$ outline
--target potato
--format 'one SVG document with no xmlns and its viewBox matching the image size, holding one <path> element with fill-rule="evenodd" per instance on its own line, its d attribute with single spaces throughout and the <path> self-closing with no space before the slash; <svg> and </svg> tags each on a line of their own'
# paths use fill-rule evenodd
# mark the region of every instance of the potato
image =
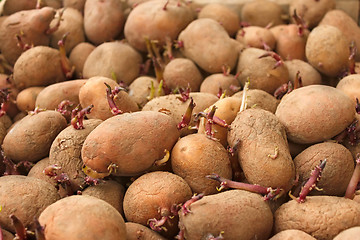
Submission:
<svg viewBox="0 0 360 240">
<path fill-rule="evenodd" d="M 158 81 L 153 77 L 147 76 L 141 76 L 137 78 L 129 85 L 129 95 L 141 108 L 150 100 L 151 94 L 151 90 L 153 84 L 154 96 L 155 97 L 158 95 L 159 85 Z"/>
<path fill-rule="evenodd" d="M 15 236 L 11 233 L 3 229 L 1 229 L 3 240 L 13 240 Z"/>
<path fill-rule="evenodd" d="M 90 78 L 96 76 L 101 76 L 111 78 L 115 78 L 117 82 L 123 81 L 128 86 L 135 78 L 139 76 L 140 70 L 140 65 L 142 62 L 142 58 L 140 54 L 133 48 L 127 44 L 117 41 L 112 42 L 107 42 L 100 45 L 91 52 L 87 58 L 84 64 L 83 69 L 83 76 L 86 78 Z"/>
<path fill-rule="evenodd" d="M 0 122 L 0 144 L 2 144 L 4 139 L 7 134 L 7 129 L 4 123 L 2 122 Z M 2 116 L 1 118 L 3 118 Z"/>
<path fill-rule="evenodd" d="M 204 79 L 200 86 L 200 92 L 210 93 L 215 95 L 218 96 L 218 95 L 223 93 L 227 96 L 231 96 L 241 88 L 240 85 L 239 80 L 238 82 L 237 77 L 231 74 L 223 73 L 216 73 L 208 76 Z"/>
<path fill-rule="evenodd" d="M 111 205 L 123 216 L 124 216 L 123 207 L 123 200 L 125 192 L 125 188 L 120 184 L 115 181 L 111 180 L 106 180 L 108 181 L 101 182 L 98 184 L 87 187 L 86 189 L 82 191 L 82 195 L 92 196 L 100 199 L 103 200 Z"/>
<path fill-rule="evenodd" d="M 288 138 L 293 142 L 302 144 L 315 143 L 330 139 L 344 130 L 355 118 L 355 104 L 351 99 L 338 89 L 329 86 L 319 85 L 311 85 L 293 90 L 290 94 L 284 96 L 278 106 L 275 114 L 279 119 L 281 123 L 285 126 Z"/>
<path fill-rule="evenodd" d="M 301 81 L 303 86 L 318 84 L 318 85 L 322 84 L 322 77 L 318 71 L 308 63 L 304 61 L 298 59 L 294 59 L 292 60 L 288 60 L 284 61 L 289 73 L 289 80 L 293 83 L 291 84 L 295 84 L 295 81 L 297 73 L 299 72 L 299 76 L 301 77 Z"/>
<path fill-rule="evenodd" d="M 156 232 L 151 230 L 148 228 L 140 224 L 131 222 L 126 222 L 125 225 L 126 225 L 127 237 L 126 239 L 129 240 L 166 240 L 166 239 Z"/>
<path fill-rule="evenodd" d="M 326 166 L 322 173 L 321 178 L 316 187 L 323 189 L 315 194 L 344 196 L 354 170 L 354 161 L 350 151 L 340 144 L 331 142 L 325 142 L 323 143 L 315 144 L 307 148 L 299 154 L 298 154 L 294 160 L 296 172 L 299 176 L 299 181 L 300 183 L 307 180 L 310 176 L 313 169 L 319 165 L 320 161 L 327 160 Z"/>
<path fill-rule="evenodd" d="M 218 3 L 208 3 L 202 8 L 198 14 L 198 18 L 210 18 L 215 20 L 219 22 L 225 29 L 228 33 L 232 37 L 236 34 L 240 27 L 240 19 L 237 12 L 235 11 L 231 8 L 226 5 Z"/>
<path fill-rule="evenodd" d="M 11 232 L 15 232 L 15 229 L 9 216 L 13 214 L 23 223 L 25 227 L 30 227 L 33 223 L 35 217 L 36 219 L 46 207 L 55 202 L 60 198 L 55 187 L 48 183 L 39 179 L 18 175 L 9 175 L 0 177 L 0 200 L 2 208 L 0 216 L 0 226 Z"/>
<path fill-rule="evenodd" d="M 44 230 L 45 239 L 61 240 L 59 239 L 70 239 L 77 240 L 84 239 L 93 240 L 101 239 L 105 240 L 120 239 L 126 239 L 126 232 L 125 223 L 121 215 L 114 207 L 102 200 L 89 196 L 75 196 L 77 195 L 64 198 L 47 207 L 39 216 L 39 221 L 42 226 L 46 226 Z"/>
<path fill-rule="evenodd" d="M 238 113 L 236 117 L 230 126 L 230 130 L 228 134 L 228 143 L 232 148 L 238 143 L 238 160 L 242 168 L 246 178 L 251 184 L 257 184 L 266 187 L 281 188 L 286 191 L 291 188 L 295 177 L 295 168 L 289 151 L 285 128 L 274 114 L 262 109 L 246 109 L 245 111 Z"/>
<path fill-rule="evenodd" d="M 30 87 L 35 86 L 47 86 L 51 84 L 61 82 L 66 80 L 65 74 L 63 72 L 60 59 L 60 53 L 58 50 L 45 46 L 37 46 L 28 50 L 21 55 L 16 62 L 14 66 L 14 76 L 13 81 L 16 87 L 20 90 Z"/>
<path fill-rule="evenodd" d="M 260 89 L 272 94 L 276 91 L 275 90 L 283 84 L 289 82 L 288 70 L 284 64 L 274 67 L 277 62 L 273 57 L 269 56 L 264 57 L 260 58 L 262 55 L 270 53 L 262 49 L 252 48 L 248 48 L 241 52 L 237 66 L 237 72 L 239 72 L 239 76 L 238 78 L 242 86 L 245 86 L 246 81 L 250 80 L 249 89 Z"/>
<path fill-rule="evenodd" d="M 348 96 L 356 103 L 356 99 L 357 97 L 360 101 L 360 95 L 358 90 L 360 89 L 360 74 L 351 74 L 341 79 L 336 86 L 336 88 L 340 90 L 346 94 Z"/>
<path fill-rule="evenodd" d="M 306 198 L 305 202 L 300 204 L 296 201 L 292 200 L 282 205 L 275 213 L 274 231 L 277 233 L 289 229 L 297 229 L 307 233 L 319 240 L 329 240 L 334 238 L 338 234 L 345 229 L 360 225 L 360 204 L 359 204 L 352 200 L 341 197 L 329 196 L 311 196 Z"/>
<path fill-rule="evenodd" d="M 224 65 L 229 67 L 230 70 L 234 69 L 239 55 L 237 42 L 233 39 L 231 39 L 225 29 L 215 20 L 208 18 L 202 18 L 192 21 L 179 35 L 178 40 L 184 44 L 181 50 L 185 56 L 193 61 L 202 69 L 209 73 L 218 73 L 223 71 L 222 69 Z M 207 55 L 203 53 L 207 51 Z"/>
<path fill-rule="evenodd" d="M 57 134 L 64 129 L 67 125 L 65 118 L 58 112 L 54 111 L 44 111 L 33 115 L 28 115 L 19 121 L 18 124 L 14 125 L 5 137 L 2 145 L 5 155 L 15 162 L 26 161 L 35 162 L 49 155 L 50 147 Z"/>
<path fill-rule="evenodd" d="M 265 27 L 270 24 L 273 26 L 279 25 L 284 23 L 284 20 L 282 19 L 283 11 L 281 7 L 278 3 L 272 1 L 264 0 L 258 0 L 256 1 L 246 2 L 243 6 L 241 12 L 241 17 L 242 21 L 255 26 Z"/>
<path fill-rule="evenodd" d="M 320 1 L 306 0 L 294 0 L 290 2 L 289 11 L 292 14 L 296 8 L 297 15 L 302 17 L 304 20 L 306 25 L 311 29 L 317 26 L 326 13 L 336 7 L 336 0 L 324 0 Z M 294 21 L 293 19 L 290 20 Z"/>
<path fill-rule="evenodd" d="M 182 117 L 185 113 L 189 105 L 190 100 L 183 102 L 179 100 L 180 94 L 172 94 L 155 98 L 150 101 L 143 107 L 142 111 L 155 111 L 164 110 L 177 124 L 182 121 Z M 190 97 L 192 97 L 196 105 L 193 110 L 191 114 L 196 114 L 204 110 L 218 100 L 218 99 L 215 95 L 207 93 L 201 93 L 193 92 L 195 93 L 190 93 Z M 184 136 L 188 134 L 196 132 L 197 131 L 186 129 L 188 128 L 184 128 L 180 130 L 180 135 Z M 192 118 L 189 124 L 190 126 L 194 126 L 195 124 L 194 118 Z"/>
<path fill-rule="evenodd" d="M 337 235 L 335 237 L 333 240 L 349 240 L 356 239 L 360 234 L 360 226 L 356 226 L 358 227 L 352 227 L 341 232 Z"/>
<path fill-rule="evenodd" d="M 84 7 L 84 28 L 87 39 L 93 44 L 98 45 L 108 41 L 114 40 L 122 33 L 125 21 L 125 16 L 123 11 L 122 2 L 117 0 L 113 0 L 103 1 L 98 0 L 96 1 L 86 1 Z"/>
<path fill-rule="evenodd" d="M 303 231 L 298 230 L 294 229 L 288 229 L 290 230 L 285 230 L 278 233 L 268 240 L 316 240 L 315 238 L 308 234 Z"/>
<path fill-rule="evenodd" d="M 16 100 L 16 104 L 19 110 L 20 110 L 27 113 L 28 112 L 34 110 L 36 106 L 35 102 L 38 95 L 45 87 L 30 87 L 21 91 L 17 96 Z"/>
<path fill-rule="evenodd" d="M 232 179 L 232 171 L 228 154 L 226 150 L 220 143 L 209 138 L 202 134 L 190 134 L 178 140 L 171 153 L 171 165 L 174 173 L 183 178 L 187 182 L 194 193 L 202 193 L 206 195 L 218 193 L 216 188 L 220 186 L 218 182 L 207 179 L 206 176 L 214 173 L 228 179 Z"/>
<path fill-rule="evenodd" d="M 249 27 L 244 27 L 238 31 L 237 35 L 236 36 L 236 40 L 244 44 L 249 47 L 264 49 L 265 45 L 271 49 L 271 50 L 275 49 L 276 40 L 273 34 L 268 28 L 256 26 L 247 26 Z"/>
<path fill-rule="evenodd" d="M 275 97 L 268 93 L 262 90 L 258 89 L 249 89 L 246 93 L 246 97 L 247 107 L 250 108 L 259 108 L 275 113 L 277 107 L 279 103 L 279 102 Z M 243 91 L 234 94 L 233 97 L 241 98 L 242 100 L 243 96 Z"/>
<path fill-rule="evenodd" d="M 185 58 L 176 58 L 172 60 L 165 66 L 163 74 L 163 79 L 167 87 L 171 89 L 181 88 L 185 89 L 189 86 L 192 92 L 198 92 L 203 79 L 202 75 L 197 67 L 194 62 L 189 59 Z"/>
<path fill-rule="evenodd" d="M 58 22 L 60 12 L 62 12 L 61 22 L 58 28 L 55 32 L 51 34 L 50 46 L 57 49 L 59 48 L 58 44 L 59 40 L 61 40 L 65 34 L 68 34 L 66 38 L 64 46 L 67 54 L 68 55 L 74 47 L 80 43 L 85 41 L 84 22 L 82 14 L 77 10 L 73 8 L 64 8 L 57 10 L 57 14 L 51 23 L 49 27 L 55 27 Z"/>
<path fill-rule="evenodd" d="M 149 220 L 154 219 L 159 220 L 163 217 L 174 216 L 170 209 L 174 206 L 183 203 L 191 198 L 192 192 L 189 186 L 184 179 L 172 173 L 159 171 L 147 173 L 139 177 L 130 185 L 125 194 L 123 205 L 126 218 L 128 221 L 138 223 L 145 226 L 149 225 Z M 179 218 L 175 217 L 173 218 L 169 218 L 163 226 L 167 228 L 166 232 L 162 231 L 161 234 L 169 237 L 174 237 L 178 232 L 177 222 Z"/>
<path fill-rule="evenodd" d="M 102 123 L 88 135 L 83 145 L 81 155 L 85 165 L 98 172 L 108 172 L 108 166 L 114 164 L 118 167 L 113 174 L 123 176 L 135 176 L 142 173 L 150 168 L 158 160 L 162 159 L 165 155 L 165 150 L 170 151 L 179 137 L 179 133 L 172 118 L 162 113 L 151 111 L 140 111 L 142 112 L 126 113 L 112 117 Z M 116 151 L 113 150 L 116 145 Z"/>
<path fill-rule="evenodd" d="M 87 80 L 85 84 L 80 88 L 79 93 L 79 99 L 81 106 L 85 107 L 90 106 L 92 103 L 94 106 L 90 113 L 91 114 L 87 114 L 88 118 L 95 118 L 99 119 L 104 120 L 113 116 L 107 99 L 106 86 L 104 83 L 108 84 L 113 91 L 115 87 L 120 87 L 114 80 L 106 77 L 96 76 L 98 77 L 93 77 Z M 123 112 L 132 112 L 138 110 L 138 106 L 125 91 L 120 91 L 117 95 L 115 102 L 116 106 Z"/>
<path fill-rule="evenodd" d="M 306 44 L 305 51 L 306 57 L 309 63 L 320 72 L 330 77 L 338 77 L 342 73 L 348 70 L 349 58 L 350 54 L 349 45 L 347 39 L 339 29 L 333 26 L 327 25 L 320 25 L 313 29 L 310 33 Z"/>
<path fill-rule="evenodd" d="M 179 214 L 180 220 L 179 226 L 184 232 L 185 239 L 189 240 L 198 239 L 207 239 L 217 237 L 221 234 L 224 239 L 231 240 L 248 240 L 252 239 L 265 240 L 269 238 L 273 224 L 273 216 L 267 203 L 263 201 L 260 195 L 241 190 L 231 190 L 220 193 L 214 195 L 206 196 L 190 205 L 190 213 L 186 214 L 182 210 Z"/>
<path fill-rule="evenodd" d="M 30 10 L 35 9 L 37 2 L 37 0 L 25 0 L 21 1 L 17 0 L 6 0 L 3 6 L 3 11 L 1 15 L 10 15 L 16 12 L 24 10 Z"/>
<path fill-rule="evenodd" d="M 47 158 L 42 159 L 34 164 L 28 173 L 29 174 L 26 176 L 30 177 L 37 178 L 43 181 L 45 181 L 53 185 L 54 186 L 56 186 L 56 184 L 54 180 L 48 176 L 43 173 L 45 172 L 43 172 L 45 168 L 51 165 L 49 159 L 49 157 L 45 157 Z"/>
<path fill-rule="evenodd" d="M 194 18 L 192 11 L 188 5 L 180 3 L 178 6 L 178 1 L 172 0 L 168 2 L 163 0 L 161 1 L 156 0 L 152 1 L 146 1 L 132 9 L 126 21 L 124 28 L 124 34 L 130 45 L 142 52 L 147 52 L 145 38 L 152 40 L 156 40 L 160 46 L 164 45 L 167 37 L 171 41 L 175 40 L 179 34 Z"/>
<path fill-rule="evenodd" d="M 63 0 L 63 6 L 67 8 L 68 7 L 76 9 L 82 13 L 83 15 L 84 9 L 84 8 L 86 0 Z"/>
<path fill-rule="evenodd" d="M 90 54 L 95 48 L 95 46 L 87 42 L 82 42 L 80 43 L 74 47 L 70 53 L 69 58 L 70 62 L 74 65 L 75 69 L 75 76 L 78 78 L 82 78 L 83 76 L 83 69 L 85 62 L 87 58 Z"/>
<path fill-rule="evenodd" d="M 50 23 L 55 16 L 55 12 L 53 8 L 45 7 L 40 9 L 26 10 L 17 12 L 6 18 L 3 22 L 0 27 L 0 50 L 3 55 L 8 62 L 12 65 L 14 65 L 19 56 L 23 53 L 23 50 L 17 46 L 18 42 L 13 38 L 17 34 L 21 35 L 21 38 L 24 44 L 28 44 L 29 45 L 34 44 L 34 46 L 42 45 L 49 46 L 50 39 L 50 35 L 46 34 L 46 32 L 49 28 Z M 38 65 L 37 63 L 32 62 L 31 66 Z M 58 63 L 52 63 L 55 65 Z"/>
</svg>

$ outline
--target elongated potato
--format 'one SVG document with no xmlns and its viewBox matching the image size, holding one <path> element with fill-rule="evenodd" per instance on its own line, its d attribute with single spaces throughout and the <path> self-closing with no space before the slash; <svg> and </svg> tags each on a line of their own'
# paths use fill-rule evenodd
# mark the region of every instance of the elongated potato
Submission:
<svg viewBox="0 0 360 240">
<path fill-rule="evenodd" d="M 23 90 L 17 95 L 16 102 L 18 109 L 26 113 L 35 109 L 36 105 L 36 99 L 38 95 L 45 87 L 30 87 Z"/>
</svg>

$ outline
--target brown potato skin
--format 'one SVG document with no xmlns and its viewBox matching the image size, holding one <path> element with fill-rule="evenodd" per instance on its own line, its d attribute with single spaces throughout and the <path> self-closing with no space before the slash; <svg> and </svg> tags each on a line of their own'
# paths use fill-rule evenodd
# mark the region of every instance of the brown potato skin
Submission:
<svg viewBox="0 0 360 240">
<path fill-rule="evenodd" d="M 263 90 L 259 89 L 249 89 L 246 94 L 247 98 L 247 108 L 260 108 L 266 110 L 270 112 L 275 113 L 277 107 L 279 103 L 279 99 L 278 101 L 274 96 Z M 242 98 L 243 96 L 243 91 L 242 91 L 235 93 L 232 97 Z"/>
<path fill-rule="evenodd" d="M 63 0 L 63 6 L 66 7 L 70 7 L 76 9 L 82 13 L 83 15 L 84 9 L 84 8 L 86 0 Z"/>
<path fill-rule="evenodd" d="M 308 196 L 305 202 L 300 204 L 296 201 L 292 200 L 282 205 L 275 213 L 274 231 L 277 233 L 289 229 L 297 229 L 305 232 L 311 235 L 318 240 L 331 240 L 342 231 L 348 228 L 360 225 L 360 204 L 359 204 L 352 200 L 341 197 L 329 196 Z"/>
<path fill-rule="evenodd" d="M 311 85 L 293 90 L 290 94 L 284 96 L 278 106 L 275 114 L 286 128 L 288 139 L 296 143 L 306 144 L 309 143 L 315 143 L 330 139 L 344 130 L 355 118 L 355 106 L 353 101 L 341 91 L 333 87 L 322 85 Z"/>
<path fill-rule="evenodd" d="M 30 170 L 27 176 L 30 177 L 37 178 L 43 181 L 45 181 L 51 184 L 55 187 L 56 185 L 55 181 L 51 178 L 50 177 L 45 175 L 43 171 L 45 168 L 51 165 L 49 159 L 49 157 L 45 157 L 47 158 L 42 159 L 35 164 Z"/>
<path fill-rule="evenodd" d="M 238 113 L 235 119 L 230 126 L 230 130 L 228 134 L 228 144 L 232 147 L 240 140 L 237 152 L 238 154 L 238 160 L 242 168 L 246 178 L 251 184 L 258 184 L 265 187 L 282 188 L 286 191 L 291 189 L 295 176 L 295 167 L 289 151 L 285 128 L 274 114 L 262 109 L 247 109 L 242 112 Z M 274 159 L 269 156 L 275 154 L 277 148 L 278 154 Z"/>
<path fill-rule="evenodd" d="M 155 161 L 162 159 L 165 155 L 164 150 L 170 151 L 178 139 L 179 135 L 176 125 L 172 118 L 162 113 L 151 111 L 140 111 L 142 112 L 126 113 L 112 117 L 102 123 L 88 135 L 83 145 L 81 154 L 84 164 L 94 170 L 100 172 L 108 172 L 108 166 L 113 163 L 118 166 L 117 170 L 114 174 L 124 176 L 134 176 L 142 173 L 151 167 Z"/>
<path fill-rule="evenodd" d="M 126 231 L 124 219 L 118 211 L 109 204 L 102 200 L 94 197 L 88 196 L 76 195 L 64 198 L 49 206 L 40 214 L 39 221 L 42 226 L 46 226 L 44 233 L 46 239 L 51 239 L 55 240 L 68 239 L 79 240 L 84 239 L 93 240 L 104 239 L 102 240 L 126 239 Z M 64 224 L 68 227 L 63 228 Z"/>
<path fill-rule="evenodd" d="M 85 62 L 87 58 L 90 54 L 95 48 L 95 46 L 90 43 L 86 42 L 82 42 L 75 46 L 70 53 L 69 58 L 70 62 L 74 65 L 75 69 L 75 76 L 78 78 L 82 78 L 83 76 L 83 69 Z"/>
<path fill-rule="evenodd" d="M 268 204 L 265 203 L 260 195 L 242 190 L 230 190 L 224 192 L 212 195 L 206 196 L 190 205 L 191 213 L 184 215 L 181 209 L 179 216 L 180 216 L 180 228 L 184 229 L 184 235 L 187 240 L 202 239 L 207 239 L 211 233 L 215 237 L 219 236 L 221 231 L 224 239 L 231 240 L 248 240 L 252 239 L 267 240 L 270 236 L 273 223 L 273 216 Z"/>
<path fill-rule="evenodd" d="M 3 229 L 1 230 L 3 235 L 2 234 L 3 240 L 13 240 L 15 236 L 11 233 L 10 232 Z"/>
<path fill-rule="evenodd" d="M 16 104 L 19 110 L 20 110 L 23 112 L 28 112 L 34 110 L 36 106 L 35 102 L 38 95 L 45 87 L 30 87 L 25 89 L 20 92 L 19 93 L 16 98 Z"/>
<path fill-rule="evenodd" d="M 236 40 L 244 44 L 249 47 L 264 49 L 264 42 L 271 50 L 275 49 L 276 41 L 275 37 L 271 31 L 268 28 L 256 26 L 247 26 L 249 27 L 244 27 L 238 31 L 236 36 Z"/>
<path fill-rule="evenodd" d="M 33 222 L 35 217 L 36 219 L 46 207 L 60 199 L 56 189 L 53 185 L 39 179 L 20 175 L 9 175 L 0 177 L 0 198 L 2 209 L 0 217 L 0 226 L 11 232 L 15 232 L 15 229 L 9 216 L 14 213 L 18 219 L 22 221 L 25 227 L 30 227 Z"/>
<path fill-rule="evenodd" d="M 210 75 L 203 80 L 200 86 L 200 92 L 204 92 L 213 94 L 217 96 L 220 92 L 220 87 L 223 94 L 224 92 L 226 96 L 231 96 L 241 88 L 240 84 L 236 77 L 234 75 L 230 74 L 219 73 L 215 73 Z"/>
<path fill-rule="evenodd" d="M 162 214 L 170 214 L 171 216 L 170 210 L 173 204 L 180 204 L 185 202 L 191 198 L 192 192 L 186 181 L 177 175 L 169 172 L 158 171 L 156 172 L 146 173 L 135 180 L 129 187 L 125 193 L 124 201 L 123 203 L 125 216 L 128 221 L 138 223 L 147 226 L 149 219 L 161 219 Z M 161 231 L 161 235 L 174 237 L 178 232 L 177 221 L 178 223 L 178 218 L 176 217 L 172 219 L 164 225 L 169 230 L 166 232 Z M 173 224 L 170 226 L 169 222 Z"/>
<path fill-rule="evenodd" d="M 348 185 L 354 170 L 354 161 L 350 151 L 340 144 L 332 142 L 325 142 L 323 143 L 315 144 L 309 147 L 296 156 L 294 160 L 296 171 L 299 176 L 299 182 L 306 181 L 310 176 L 312 170 L 319 165 L 320 161 L 327 159 L 326 167 L 322 172 L 321 178 L 317 185 L 317 187 L 323 190 L 314 194 L 344 196 Z"/>
<path fill-rule="evenodd" d="M 241 11 L 241 20 L 255 26 L 265 27 L 272 22 L 273 26 L 279 25 L 284 23 L 281 17 L 283 11 L 281 7 L 278 3 L 266 0 L 259 0 L 257 1 L 253 1 L 245 3 Z"/>
<path fill-rule="evenodd" d="M 48 156 L 51 145 L 56 136 L 67 126 L 66 120 L 59 112 L 53 111 L 44 111 L 33 115 L 28 115 L 22 119 L 15 125 L 12 128 L 5 137 L 2 145 L 5 155 L 15 162 L 26 161 L 35 162 L 47 156 Z"/>
<path fill-rule="evenodd" d="M 289 79 L 294 85 L 295 81 L 297 72 L 299 71 L 299 75 L 301 78 L 302 86 L 312 85 L 317 84 L 322 84 L 322 77 L 320 73 L 313 67 L 308 63 L 304 61 L 298 59 L 294 59 L 292 60 L 288 60 L 284 61 L 289 73 Z"/>
<path fill-rule="evenodd" d="M 360 90 L 360 74 L 351 74 L 341 79 L 336 86 L 336 88 L 342 91 L 347 95 L 356 103 L 356 98 L 360 99 L 359 88 Z"/>
<path fill-rule="evenodd" d="M 157 80 L 153 77 L 147 76 L 141 76 L 137 78 L 129 85 L 129 96 L 142 108 L 149 100 L 149 99 L 151 92 L 151 85 L 153 84 L 155 92 L 155 98 L 158 94 L 158 90 L 159 84 Z"/>
<path fill-rule="evenodd" d="M 356 226 L 358 227 L 353 227 L 345 230 L 339 233 L 333 240 L 349 240 L 356 239 L 360 234 L 360 226 Z"/>
<path fill-rule="evenodd" d="M 190 134 L 178 140 L 171 153 L 171 165 L 174 173 L 183 178 L 189 185 L 194 193 L 202 193 L 206 195 L 218 193 L 217 187 L 221 187 L 217 181 L 211 181 L 205 177 L 214 173 L 228 179 L 232 179 L 232 170 L 228 153 L 224 147 L 218 142 L 211 139 L 202 134 Z"/>
<path fill-rule="evenodd" d="M 126 225 L 127 237 L 126 239 L 129 240 L 167 240 L 156 232 L 140 224 L 131 222 L 126 222 L 125 225 Z"/>
<path fill-rule="evenodd" d="M 298 230 L 294 229 L 288 229 L 290 230 L 285 230 L 278 233 L 269 239 L 270 240 L 316 240 L 315 238 L 308 234 L 303 231 Z"/>
</svg>

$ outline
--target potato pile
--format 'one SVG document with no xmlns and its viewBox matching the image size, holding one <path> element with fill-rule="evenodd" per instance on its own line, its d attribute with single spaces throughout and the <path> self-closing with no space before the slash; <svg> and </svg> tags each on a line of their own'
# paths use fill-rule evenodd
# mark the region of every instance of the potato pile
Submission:
<svg viewBox="0 0 360 240">
<path fill-rule="evenodd" d="M 288 6 L 269 0 L 249 0 L 235 6 L 216 1 L 206 4 L 184 0 L 0 0 L 0 239 L 37 240 L 167 240 L 217 240 L 358 239 L 360 231 L 360 39 L 360 28 L 357 22 L 338 7 L 336 0 L 289 0 Z"/>
</svg>

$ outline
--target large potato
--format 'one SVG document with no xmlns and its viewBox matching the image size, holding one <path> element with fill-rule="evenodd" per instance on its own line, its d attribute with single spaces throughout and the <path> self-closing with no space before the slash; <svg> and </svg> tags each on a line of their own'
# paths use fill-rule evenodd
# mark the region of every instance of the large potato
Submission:
<svg viewBox="0 0 360 240">
<path fill-rule="evenodd" d="M 355 105 L 353 101 L 341 91 L 333 87 L 321 85 L 311 85 L 296 89 L 284 97 L 279 104 L 275 114 L 286 129 L 288 138 L 295 143 L 301 143 L 303 144 L 320 142 L 331 138 L 343 131 L 355 118 Z"/>
</svg>

